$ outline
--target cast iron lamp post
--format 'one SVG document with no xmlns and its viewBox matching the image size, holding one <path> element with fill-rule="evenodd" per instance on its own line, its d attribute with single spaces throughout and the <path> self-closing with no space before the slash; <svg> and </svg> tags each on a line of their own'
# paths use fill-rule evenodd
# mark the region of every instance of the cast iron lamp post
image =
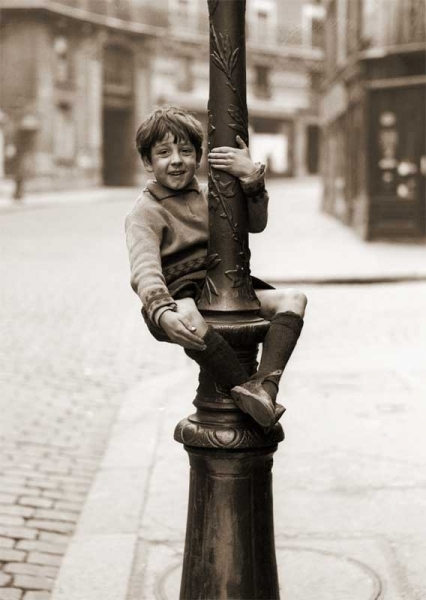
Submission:
<svg viewBox="0 0 426 600">
<path fill-rule="evenodd" d="M 174 439 L 183 444 L 189 456 L 191 469 L 187 526 L 180 600 L 279 600 L 279 594 L 273 526 L 272 475 L 273 454 L 285 436 L 279 423 L 267 432 L 235 406 L 232 400 L 202 368 L 195 402 L 196 413 L 178 423 Z M 209 209 L 210 231 L 207 277 L 199 307 L 207 321 L 228 340 L 250 375 L 255 370 L 258 345 L 264 338 L 269 324 L 258 316 L 259 302 L 253 290 L 250 277 L 246 206 L 238 180 L 222 171 L 211 169 L 209 176 Z M 210 27 L 210 83 L 208 137 L 209 149 L 220 146 L 236 146 L 236 134 L 248 144 L 248 121 L 246 97 L 245 35 L 245 0 L 208 0 Z"/>
</svg>

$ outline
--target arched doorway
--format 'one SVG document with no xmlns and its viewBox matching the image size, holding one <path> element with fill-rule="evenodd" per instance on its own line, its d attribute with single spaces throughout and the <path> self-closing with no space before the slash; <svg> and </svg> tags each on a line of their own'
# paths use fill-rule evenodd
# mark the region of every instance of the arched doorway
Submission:
<svg viewBox="0 0 426 600">
<path fill-rule="evenodd" d="M 103 183 L 107 186 L 126 186 L 132 184 L 134 158 L 133 147 L 133 97 L 133 53 L 126 48 L 119 45 L 108 45 L 104 49 L 103 108 Z"/>
</svg>

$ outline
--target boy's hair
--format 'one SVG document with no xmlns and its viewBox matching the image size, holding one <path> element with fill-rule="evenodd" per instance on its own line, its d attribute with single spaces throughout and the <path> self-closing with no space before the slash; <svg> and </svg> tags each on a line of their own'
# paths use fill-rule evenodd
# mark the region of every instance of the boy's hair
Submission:
<svg viewBox="0 0 426 600">
<path fill-rule="evenodd" d="M 151 151 L 152 147 L 156 142 L 161 141 L 169 132 L 174 136 L 175 142 L 188 140 L 195 146 L 197 162 L 201 159 L 202 153 L 203 131 L 200 122 L 192 115 L 184 109 L 173 106 L 165 106 L 156 109 L 143 121 L 138 130 L 136 136 L 136 143 L 137 149 L 141 157 L 151 161 Z"/>
</svg>

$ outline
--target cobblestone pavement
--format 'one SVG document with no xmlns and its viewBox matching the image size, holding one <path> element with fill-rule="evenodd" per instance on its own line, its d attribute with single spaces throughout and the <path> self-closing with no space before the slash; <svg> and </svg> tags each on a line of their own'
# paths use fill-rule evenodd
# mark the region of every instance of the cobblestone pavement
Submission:
<svg viewBox="0 0 426 600">
<path fill-rule="evenodd" d="M 138 300 L 129 287 L 129 272 L 123 232 L 124 215 L 134 199 L 113 202 L 34 209 L 0 215 L 1 240 L 0 291 L 0 328 L 2 341 L 0 348 L 0 600 L 44 600 L 48 598 L 70 535 L 73 531 L 107 439 L 110 427 L 124 391 L 144 376 L 179 366 L 170 364 L 167 344 L 159 357 L 149 349 L 155 342 L 147 335 L 138 310 Z"/>
</svg>

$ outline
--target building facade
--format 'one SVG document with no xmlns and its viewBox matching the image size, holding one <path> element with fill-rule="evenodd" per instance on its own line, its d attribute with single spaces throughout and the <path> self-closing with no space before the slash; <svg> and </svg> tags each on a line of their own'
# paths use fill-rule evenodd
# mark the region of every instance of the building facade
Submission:
<svg viewBox="0 0 426 600">
<path fill-rule="evenodd" d="M 387 238 L 423 238 L 426 233 L 425 187 L 426 169 L 426 30 L 425 3 L 421 0 L 325 0 L 325 74 L 322 89 L 321 115 L 322 125 L 322 170 L 324 181 L 323 209 L 356 230 L 364 239 Z"/>
<path fill-rule="evenodd" d="M 4 176 L 24 180 L 27 189 L 38 190 L 105 185 L 121 186 L 139 184 L 142 172 L 133 142 L 135 130 L 142 119 L 156 104 L 173 103 L 189 109 L 206 125 L 208 92 L 208 16 L 206 0 L 0 0 L 0 105 L 2 150 L 0 154 Z M 271 174 L 291 176 L 317 172 L 319 157 L 319 82 L 323 62 L 320 37 L 323 8 L 317 4 L 295 0 L 247 0 L 247 88 L 252 155 L 267 163 Z"/>
</svg>

